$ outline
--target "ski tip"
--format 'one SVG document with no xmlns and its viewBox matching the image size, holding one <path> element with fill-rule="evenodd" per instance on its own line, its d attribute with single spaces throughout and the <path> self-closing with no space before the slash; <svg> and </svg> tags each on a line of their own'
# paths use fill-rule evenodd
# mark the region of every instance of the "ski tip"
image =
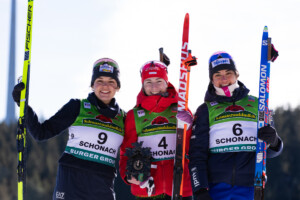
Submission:
<svg viewBox="0 0 300 200">
<path fill-rule="evenodd" d="M 268 32 L 268 27 L 266 25 L 264 28 L 264 32 Z"/>
<path fill-rule="evenodd" d="M 184 29 L 188 29 L 189 27 L 189 13 L 186 13 L 184 20 Z"/>
</svg>

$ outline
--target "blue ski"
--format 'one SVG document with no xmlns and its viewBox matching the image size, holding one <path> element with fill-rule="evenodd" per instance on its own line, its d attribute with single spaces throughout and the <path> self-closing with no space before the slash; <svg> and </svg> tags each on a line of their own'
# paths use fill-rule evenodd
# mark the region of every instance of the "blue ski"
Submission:
<svg viewBox="0 0 300 200">
<path fill-rule="evenodd" d="M 271 38 L 268 38 L 268 27 L 265 25 L 262 38 L 261 56 L 260 71 L 259 86 L 258 109 L 258 129 L 268 124 L 269 114 L 269 95 L 270 73 L 271 47 Z M 266 180 L 266 152 L 267 146 L 265 142 L 257 138 L 256 153 L 255 175 L 254 182 L 254 200 L 260 200 L 264 199 L 264 192 Z"/>
</svg>

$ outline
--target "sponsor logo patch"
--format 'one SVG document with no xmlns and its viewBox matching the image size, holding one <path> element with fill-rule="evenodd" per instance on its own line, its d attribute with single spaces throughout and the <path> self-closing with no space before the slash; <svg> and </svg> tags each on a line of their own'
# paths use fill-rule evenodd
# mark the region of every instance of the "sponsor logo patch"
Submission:
<svg viewBox="0 0 300 200">
<path fill-rule="evenodd" d="M 65 194 L 66 193 L 62 192 L 57 191 L 56 194 L 56 198 L 59 199 L 65 199 L 64 196 L 65 198 Z"/>
<path fill-rule="evenodd" d="M 91 104 L 87 102 L 84 102 L 84 108 L 91 109 Z"/>
<path fill-rule="evenodd" d="M 111 67 L 113 66 L 107 64 L 107 63 L 104 64 L 99 67 L 99 72 L 104 72 L 113 73 L 114 69 L 114 67 Z"/>
<path fill-rule="evenodd" d="M 144 134 L 157 131 L 172 131 L 172 132 L 176 130 L 176 124 L 170 123 L 169 124 L 169 120 L 165 117 L 159 116 L 152 120 L 151 125 L 147 126 L 142 129 L 142 134 Z"/>
<path fill-rule="evenodd" d="M 151 125 L 155 125 L 156 124 L 157 125 L 168 124 L 169 122 L 167 118 L 160 116 L 156 117 L 151 123 Z"/>
<path fill-rule="evenodd" d="M 219 103 L 215 101 L 214 102 L 210 102 L 210 105 L 213 106 L 217 105 Z"/>
<path fill-rule="evenodd" d="M 100 114 L 101 115 L 96 116 L 96 119 L 100 120 L 101 122 L 108 123 L 112 123 L 112 120 L 110 118 Z"/>
<path fill-rule="evenodd" d="M 231 118 L 243 118 L 256 119 L 256 115 L 251 112 L 245 110 L 242 106 L 236 105 L 232 105 L 225 108 L 225 112 L 222 113 L 216 117 L 215 118 L 214 120 L 217 121 L 226 119 Z"/>
<path fill-rule="evenodd" d="M 212 66 L 213 68 L 219 65 L 226 64 L 230 64 L 230 59 L 228 58 L 220 58 L 212 62 Z"/>
<path fill-rule="evenodd" d="M 146 116 L 145 115 L 145 114 L 144 110 L 139 110 L 137 111 L 138 117 Z"/>
<path fill-rule="evenodd" d="M 100 121 L 102 120 L 96 119 L 92 119 L 86 118 L 88 119 L 84 119 L 83 118 L 82 123 L 85 124 L 96 126 L 103 127 L 117 131 L 120 133 L 123 133 L 123 128 L 122 128 L 117 125 L 113 123 L 105 122 Z"/>
</svg>

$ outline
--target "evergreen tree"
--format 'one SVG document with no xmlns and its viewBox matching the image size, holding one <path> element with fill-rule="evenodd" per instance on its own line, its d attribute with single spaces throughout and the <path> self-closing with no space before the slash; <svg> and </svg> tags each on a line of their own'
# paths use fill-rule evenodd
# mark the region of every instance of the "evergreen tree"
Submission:
<svg viewBox="0 0 300 200">
<path fill-rule="evenodd" d="M 300 177 L 299 173 L 300 165 L 300 156 L 299 152 L 300 148 L 300 135 L 298 130 L 300 130 L 300 106 L 293 110 L 289 106 L 288 110 L 281 107 L 275 110 L 275 117 L 274 115 L 275 125 L 276 129 L 279 135 L 282 139 L 284 144 L 284 148 L 282 154 L 277 157 L 272 159 L 268 159 L 267 164 L 267 170 L 268 180 L 266 188 L 266 199 L 274 200 L 277 199 L 293 200 L 300 199 Z"/>
</svg>

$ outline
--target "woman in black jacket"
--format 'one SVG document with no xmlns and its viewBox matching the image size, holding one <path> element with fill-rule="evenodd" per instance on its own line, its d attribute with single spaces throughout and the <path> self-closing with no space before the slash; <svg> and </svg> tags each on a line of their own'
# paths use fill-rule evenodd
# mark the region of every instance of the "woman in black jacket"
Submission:
<svg viewBox="0 0 300 200">
<path fill-rule="evenodd" d="M 98 59 L 94 64 L 91 82 L 92 93 L 90 93 L 86 99 L 72 99 L 67 103 L 53 116 L 42 123 L 38 122 L 38 117 L 30 106 L 28 106 L 26 116 L 26 128 L 34 139 L 38 141 L 47 140 L 58 135 L 68 128 L 69 134 L 69 138 L 66 148 L 59 161 L 58 171 L 56 179 L 56 185 L 53 195 L 53 199 L 75 200 L 76 199 L 96 200 L 101 199 L 114 200 L 115 196 L 113 184 L 116 175 L 115 164 L 118 150 L 123 140 L 124 132 L 124 122 L 125 114 L 119 107 L 114 97 L 120 88 L 119 71 L 118 65 L 114 60 L 107 58 Z M 15 86 L 13 93 L 14 100 L 19 104 L 21 90 L 25 88 L 22 82 Z"/>
</svg>

